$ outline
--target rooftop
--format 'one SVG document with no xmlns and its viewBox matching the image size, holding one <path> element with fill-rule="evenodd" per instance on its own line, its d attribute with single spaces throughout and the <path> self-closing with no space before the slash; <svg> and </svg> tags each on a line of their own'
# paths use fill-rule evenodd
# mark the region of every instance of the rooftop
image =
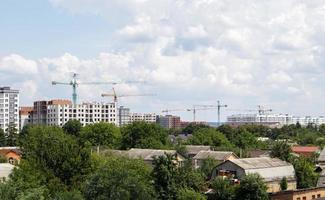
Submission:
<svg viewBox="0 0 325 200">
<path fill-rule="evenodd" d="M 277 158 L 261 157 L 257 158 L 247 158 L 231 160 L 231 162 L 235 163 L 237 165 L 246 170 L 249 169 L 269 168 L 276 167 L 286 166 L 290 166 L 292 165 L 288 163 Z"/>
<path fill-rule="evenodd" d="M 207 151 L 211 150 L 211 146 L 197 145 L 185 145 L 186 150 L 188 154 L 195 154 L 195 155 L 199 153 L 201 151 Z"/>
<path fill-rule="evenodd" d="M 132 159 L 140 158 L 146 160 L 154 160 L 155 157 L 164 156 L 166 152 L 166 154 L 174 154 L 178 153 L 174 150 L 165 150 L 147 149 L 139 149 L 133 148 L 129 150 L 128 153 L 129 158 L 134 158 Z"/>
<path fill-rule="evenodd" d="M 292 146 L 291 148 L 293 152 L 310 153 L 316 152 L 320 150 L 319 147 L 315 146 Z"/>
<path fill-rule="evenodd" d="M 200 160 L 210 158 L 217 160 L 223 161 L 227 159 L 229 156 L 234 155 L 236 157 L 237 157 L 233 152 L 227 151 L 201 151 L 192 159 L 196 159 Z"/>
</svg>

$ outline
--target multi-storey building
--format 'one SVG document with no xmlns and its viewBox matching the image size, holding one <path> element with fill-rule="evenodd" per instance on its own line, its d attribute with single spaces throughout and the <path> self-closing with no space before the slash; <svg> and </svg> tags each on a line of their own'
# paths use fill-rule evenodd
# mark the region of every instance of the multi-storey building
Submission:
<svg viewBox="0 0 325 200">
<path fill-rule="evenodd" d="M 322 124 L 325 124 L 325 118 L 324 116 L 316 117 L 307 116 L 303 117 L 298 117 L 294 116 L 293 118 L 292 116 L 292 124 L 294 124 L 298 123 L 303 126 L 307 126 L 309 124 L 313 124 L 318 126 Z"/>
<path fill-rule="evenodd" d="M 8 129 L 9 124 L 14 124 L 19 131 L 19 90 L 14 90 L 9 87 L 0 87 L 0 128 L 6 131 L 7 127 Z"/>
<path fill-rule="evenodd" d="M 118 124 L 121 128 L 123 126 L 131 123 L 130 108 L 126 108 L 122 106 L 120 106 L 118 110 Z"/>
<path fill-rule="evenodd" d="M 70 120 L 78 120 L 83 126 L 94 123 L 101 122 L 105 122 L 112 123 L 118 126 L 116 103 L 85 103 L 81 104 L 73 105 L 69 104 L 63 105 L 55 104 L 47 106 L 47 125 L 54 125 L 61 126 Z"/>
<path fill-rule="evenodd" d="M 154 113 L 132 113 L 131 112 L 130 117 L 131 122 L 139 121 L 143 121 L 149 123 L 156 123 L 157 121 L 157 115 Z"/>
<path fill-rule="evenodd" d="M 238 126 L 246 124 L 251 124 L 264 125 L 273 127 L 277 127 L 290 124 L 292 123 L 292 116 L 287 114 L 239 114 L 235 115 L 232 115 L 227 117 L 227 124 L 228 124 L 232 126 Z"/>
<path fill-rule="evenodd" d="M 20 131 L 25 125 L 32 124 L 33 108 L 34 107 L 20 107 L 19 112 L 19 123 Z"/>
<path fill-rule="evenodd" d="M 167 116 L 159 116 L 158 119 L 158 123 L 163 127 L 168 129 L 172 128 L 176 128 L 176 129 L 181 127 L 181 121 L 179 116 L 165 115 Z"/>
</svg>

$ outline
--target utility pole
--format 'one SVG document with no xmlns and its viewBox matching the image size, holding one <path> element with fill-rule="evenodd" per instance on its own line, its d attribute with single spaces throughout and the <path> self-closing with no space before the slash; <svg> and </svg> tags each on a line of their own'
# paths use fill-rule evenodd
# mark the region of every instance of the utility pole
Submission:
<svg viewBox="0 0 325 200">
<path fill-rule="evenodd" d="M 222 107 L 227 107 L 227 105 L 221 105 L 219 100 L 217 101 L 218 115 L 218 126 L 220 126 L 220 111 Z"/>
</svg>

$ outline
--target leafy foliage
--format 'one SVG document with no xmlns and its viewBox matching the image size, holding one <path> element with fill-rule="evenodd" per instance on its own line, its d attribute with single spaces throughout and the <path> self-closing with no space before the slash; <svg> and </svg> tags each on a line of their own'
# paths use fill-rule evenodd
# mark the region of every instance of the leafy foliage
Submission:
<svg viewBox="0 0 325 200">
<path fill-rule="evenodd" d="M 76 137 L 80 136 L 80 132 L 82 128 L 82 124 L 77 120 L 69 120 L 68 122 L 63 125 L 62 129 L 63 129 L 65 133 L 76 136 L 78 136 Z"/>
<path fill-rule="evenodd" d="M 278 142 L 274 144 L 271 150 L 270 156 L 272 157 L 276 157 L 280 159 L 285 161 L 289 161 L 290 159 L 290 155 L 292 151 L 290 146 L 285 142 Z"/>
<path fill-rule="evenodd" d="M 208 199 L 211 200 L 230 200 L 234 199 L 235 194 L 235 190 L 234 186 L 232 186 L 229 180 L 221 178 L 222 177 L 217 177 L 211 184 L 211 188 L 212 188 L 214 192 L 210 195 Z"/>
<path fill-rule="evenodd" d="M 122 136 L 121 147 L 122 149 L 137 148 L 142 148 L 163 149 L 167 147 L 168 147 L 167 136 L 168 138 L 167 130 L 156 124 L 151 123 L 147 123 L 140 121 L 142 122 L 135 122 L 122 128 Z"/>
<path fill-rule="evenodd" d="M 267 187 L 260 176 L 256 174 L 248 174 L 242 179 L 240 184 L 236 191 L 236 195 L 235 199 L 242 200 L 268 200 L 269 198 L 267 191 Z"/>
<path fill-rule="evenodd" d="M 282 191 L 287 190 L 288 186 L 287 180 L 286 177 L 284 177 L 281 179 L 280 186 L 280 187 Z"/>
<path fill-rule="evenodd" d="M 86 183 L 85 192 L 85 199 L 95 199 L 105 200 L 114 199 L 127 200 L 132 199 L 136 200 L 149 199 L 153 199 L 155 195 L 154 187 L 153 186 L 149 168 L 142 161 L 138 160 L 131 160 L 124 158 L 109 157 L 96 172 L 89 177 Z"/>
<path fill-rule="evenodd" d="M 177 200 L 206 200 L 206 197 L 202 194 L 193 190 L 194 189 L 183 188 L 179 190 L 178 191 L 177 196 Z"/>
<path fill-rule="evenodd" d="M 297 159 L 293 161 L 293 163 L 296 175 L 297 181 L 297 188 L 306 188 L 315 187 L 317 182 L 318 176 L 316 172 L 314 170 L 314 165 L 308 159 L 301 157 L 302 158 L 297 158 Z"/>
<path fill-rule="evenodd" d="M 201 128 L 195 131 L 194 130 L 193 136 L 188 140 L 188 144 L 195 145 L 207 145 L 219 147 L 220 146 L 224 146 L 228 147 L 232 145 L 231 144 L 225 136 L 220 132 L 213 128 Z"/>
</svg>

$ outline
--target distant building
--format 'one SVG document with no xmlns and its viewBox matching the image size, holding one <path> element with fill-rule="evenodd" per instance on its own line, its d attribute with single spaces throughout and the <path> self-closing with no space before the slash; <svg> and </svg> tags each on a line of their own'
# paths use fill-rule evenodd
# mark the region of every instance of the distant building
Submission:
<svg viewBox="0 0 325 200">
<path fill-rule="evenodd" d="M 22 153 L 19 147 L 0 147 L 0 155 L 4 156 L 7 159 L 8 163 L 12 164 L 19 163 L 21 159 Z"/>
<path fill-rule="evenodd" d="M 20 107 L 19 112 L 19 123 L 20 131 L 25 125 L 32 124 L 33 120 L 33 107 Z"/>
<path fill-rule="evenodd" d="M 130 108 L 126 108 L 122 106 L 120 106 L 118 110 L 118 123 L 121 128 L 123 126 L 131 123 Z"/>
<path fill-rule="evenodd" d="M 316 188 L 299 189 L 293 190 L 289 190 L 281 191 L 274 193 L 270 194 L 270 199 L 273 200 L 314 200 L 312 199 L 319 200 L 324 200 L 325 194 L 325 187 L 318 187 Z"/>
<path fill-rule="evenodd" d="M 212 150 L 212 146 L 198 145 L 185 145 L 186 155 L 187 157 L 192 158 L 197 155 L 200 151 L 208 151 Z"/>
<path fill-rule="evenodd" d="M 105 122 L 110 123 L 117 125 L 117 112 L 116 103 L 84 103 L 75 105 L 69 104 L 62 105 L 56 104 L 51 104 L 47 106 L 47 125 L 51 125 L 62 126 L 70 120 L 77 120 L 84 126 L 90 124 L 101 122 Z"/>
<path fill-rule="evenodd" d="M 291 148 L 292 152 L 301 156 L 308 157 L 306 158 L 310 158 L 314 156 L 315 156 L 315 154 L 320 152 L 320 151 L 319 147 L 315 146 L 292 146 Z"/>
<path fill-rule="evenodd" d="M 5 132 L 9 125 L 10 124 L 14 124 L 19 131 L 19 125 L 19 92 L 18 90 L 14 90 L 9 87 L 0 87 L 0 128 L 4 130 Z"/>
<path fill-rule="evenodd" d="M 179 116 L 166 115 L 164 116 L 159 116 L 158 119 L 158 123 L 163 127 L 169 129 L 176 129 L 181 128 L 181 120 Z"/>
<path fill-rule="evenodd" d="M 240 158 L 235 154 L 233 152 L 227 151 L 200 151 L 198 154 L 193 157 L 194 164 L 194 168 L 197 169 L 201 167 L 202 167 L 204 160 L 208 159 L 209 158 L 214 160 L 218 163 L 225 162 L 223 161 L 236 159 Z"/>
<path fill-rule="evenodd" d="M 9 176 L 13 171 L 13 170 L 15 167 L 16 166 L 8 163 L 0 163 L 0 182 L 7 181 L 9 180 Z"/>
<path fill-rule="evenodd" d="M 289 163 L 276 158 L 262 157 L 264 158 L 248 158 L 228 160 L 220 164 L 215 167 L 212 173 L 212 179 L 218 176 L 227 177 L 236 182 L 240 182 L 241 179 L 247 175 L 255 173 L 259 174 L 263 179 L 268 188 L 267 191 L 270 192 L 276 192 L 280 191 L 280 183 L 284 176 L 286 177 L 288 184 L 288 190 L 296 189 L 296 183 L 295 172 L 293 166 Z"/>
<path fill-rule="evenodd" d="M 291 116 L 287 114 L 235 114 L 237 115 L 232 115 L 227 117 L 227 123 L 225 123 L 235 127 L 242 125 L 250 125 L 248 124 L 262 125 L 272 127 L 280 127 L 284 125 L 287 125 L 292 123 L 292 116 Z"/>
<path fill-rule="evenodd" d="M 131 123 L 134 122 L 139 121 L 143 121 L 149 123 L 156 123 L 157 121 L 157 115 L 154 113 L 131 113 L 130 115 L 130 119 Z"/>
</svg>

